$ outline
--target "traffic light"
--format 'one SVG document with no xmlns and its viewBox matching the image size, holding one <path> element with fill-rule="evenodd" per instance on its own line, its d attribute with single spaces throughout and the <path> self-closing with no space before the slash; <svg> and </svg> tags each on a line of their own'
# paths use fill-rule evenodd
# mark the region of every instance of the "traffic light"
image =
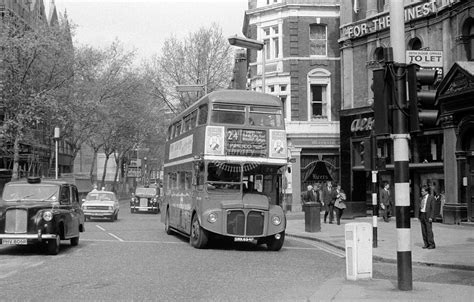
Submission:
<svg viewBox="0 0 474 302">
<path fill-rule="evenodd" d="M 391 126 L 391 110 L 390 108 L 392 104 L 392 91 L 391 78 L 388 73 L 386 68 L 382 68 L 373 70 L 373 81 L 371 87 L 374 94 L 373 101 L 373 107 L 375 123 L 374 129 L 375 135 L 385 135 L 391 133 L 390 124 Z"/>
<path fill-rule="evenodd" d="M 423 89 L 423 86 L 431 86 L 435 84 L 437 77 L 437 70 L 431 69 L 422 69 L 416 64 L 411 64 L 407 66 L 407 71 L 408 93 L 410 113 L 410 132 L 413 133 L 420 132 L 422 127 L 427 127 L 434 126 L 436 123 L 438 111 L 435 107 L 436 93 L 436 89 Z"/>
<path fill-rule="evenodd" d="M 364 166 L 364 170 L 369 171 L 371 171 L 373 167 L 372 162 L 373 162 L 372 153 L 371 138 L 363 138 L 360 142 L 360 147 L 359 152 L 360 150 L 361 165 Z"/>
</svg>

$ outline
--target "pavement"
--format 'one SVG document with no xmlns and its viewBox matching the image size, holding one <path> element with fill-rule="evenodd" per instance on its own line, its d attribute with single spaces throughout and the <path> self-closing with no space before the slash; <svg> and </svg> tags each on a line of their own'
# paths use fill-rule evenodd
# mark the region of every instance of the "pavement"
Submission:
<svg viewBox="0 0 474 302">
<path fill-rule="evenodd" d="M 382 279 L 358 280 L 354 281 L 348 280 L 344 277 L 327 280 L 320 289 L 309 301 L 340 301 L 369 300 L 378 301 L 382 299 L 390 301 L 450 301 L 454 299 L 458 301 L 474 301 L 474 286 L 451 284 L 441 287 L 439 283 L 421 282 L 413 282 L 413 290 L 408 291 L 398 290 L 398 281 Z M 463 223 L 459 225 L 451 225 L 439 223 L 433 223 L 434 238 L 436 245 L 436 249 L 422 249 L 423 243 L 420 224 L 417 218 L 411 218 L 411 237 L 412 265 L 424 265 L 444 268 L 474 271 L 474 223 Z M 345 251 L 345 223 L 368 223 L 372 225 L 373 220 L 372 216 L 362 217 L 351 219 L 341 219 L 341 225 L 323 223 L 323 213 L 321 213 L 321 230 L 317 232 L 305 232 L 304 212 L 288 212 L 286 233 L 287 237 L 294 237 L 323 242 L 341 250 Z M 395 216 L 385 223 L 381 217 L 377 219 L 377 247 L 372 247 L 373 261 L 397 263 L 397 233 Z"/>
</svg>

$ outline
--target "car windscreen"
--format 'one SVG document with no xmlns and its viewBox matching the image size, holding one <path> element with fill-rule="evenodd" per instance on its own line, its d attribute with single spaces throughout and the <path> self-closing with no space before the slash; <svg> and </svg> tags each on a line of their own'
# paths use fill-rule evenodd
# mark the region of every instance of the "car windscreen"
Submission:
<svg viewBox="0 0 474 302">
<path fill-rule="evenodd" d="M 13 184 L 7 185 L 4 189 L 2 196 L 3 200 L 8 201 L 25 201 L 32 200 L 39 201 L 37 200 L 48 201 L 58 201 L 58 196 L 59 186 L 52 184 L 30 184 L 26 183 L 24 184 Z"/>
<path fill-rule="evenodd" d="M 156 190 L 155 188 L 137 188 L 135 192 L 136 195 L 153 196 L 157 195 Z"/>
<path fill-rule="evenodd" d="M 88 194 L 86 198 L 86 201 L 92 201 L 90 200 L 97 201 L 111 201 L 115 200 L 114 195 L 111 193 L 92 192 Z"/>
</svg>

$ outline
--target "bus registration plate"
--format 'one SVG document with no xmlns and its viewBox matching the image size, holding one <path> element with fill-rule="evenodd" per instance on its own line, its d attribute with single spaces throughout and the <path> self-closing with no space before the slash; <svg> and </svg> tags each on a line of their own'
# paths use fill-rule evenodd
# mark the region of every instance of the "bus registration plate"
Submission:
<svg viewBox="0 0 474 302">
<path fill-rule="evenodd" d="M 255 239 L 252 237 L 234 237 L 234 242 L 251 242 Z"/>
<path fill-rule="evenodd" d="M 2 239 L 2 244 L 7 245 L 26 245 L 27 243 L 27 239 Z"/>
</svg>

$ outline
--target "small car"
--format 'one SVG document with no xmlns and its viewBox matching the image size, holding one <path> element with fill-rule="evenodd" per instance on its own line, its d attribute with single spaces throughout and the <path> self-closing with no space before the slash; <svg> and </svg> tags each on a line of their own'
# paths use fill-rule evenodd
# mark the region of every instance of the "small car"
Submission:
<svg viewBox="0 0 474 302">
<path fill-rule="evenodd" d="M 7 245 L 25 245 L 41 243 L 45 245 L 49 254 L 54 255 L 58 254 L 60 249 L 60 240 L 70 240 L 71 246 L 78 246 L 80 233 L 85 231 L 84 223 L 85 219 L 79 201 L 78 189 L 74 184 L 59 180 L 48 180 L 37 177 L 30 177 L 26 180 L 12 181 L 5 185 L 0 203 L 0 244 Z"/>
<path fill-rule="evenodd" d="M 88 193 L 82 204 L 82 209 L 84 213 L 86 221 L 92 218 L 107 218 L 113 221 L 118 220 L 119 206 L 119 202 L 117 197 L 114 192 L 101 190 L 102 191 L 94 190 Z"/>
<path fill-rule="evenodd" d="M 159 213 L 160 206 L 159 201 L 159 187 L 137 187 L 134 194 L 132 192 L 132 197 L 130 203 L 130 209 L 132 214 L 139 211 L 150 212 L 155 213 L 155 214 Z"/>
</svg>

